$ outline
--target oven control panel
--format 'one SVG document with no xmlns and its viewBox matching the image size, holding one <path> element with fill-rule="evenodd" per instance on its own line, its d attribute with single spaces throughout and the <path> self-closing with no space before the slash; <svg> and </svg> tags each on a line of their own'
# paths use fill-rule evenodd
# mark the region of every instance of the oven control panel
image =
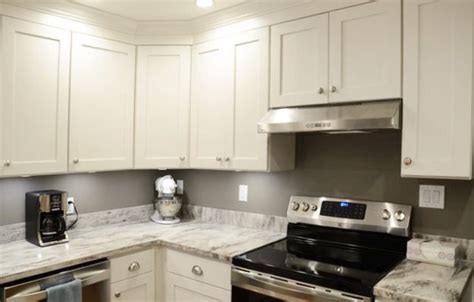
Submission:
<svg viewBox="0 0 474 302">
<path fill-rule="evenodd" d="M 340 228 L 362 230 L 386 233 L 402 236 L 409 236 L 412 206 L 393 203 L 349 199 L 322 197 L 291 196 L 287 214 L 289 223 L 303 223 L 324 226 Z"/>
</svg>

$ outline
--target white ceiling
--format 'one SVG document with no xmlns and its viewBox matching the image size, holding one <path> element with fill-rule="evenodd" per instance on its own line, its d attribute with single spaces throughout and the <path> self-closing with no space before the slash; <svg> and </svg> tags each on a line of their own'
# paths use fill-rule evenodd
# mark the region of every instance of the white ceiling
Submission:
<svg viewBox="0 0 474 302">
<path fill-rule="evenodd" d="M 210 8 L 200 8 L 195 5 L 195 0 L 68 0 L 71 2 L 93 8 L 104 12 L 109 13 L 137 21 L 146 21 L 163 20 L 170 21 L 181 20 L 179 21 L 189 20 L 222 10 L 230 7 L 248 2 L 248 0 L 214 0 L 214 6 Z"/>
</svg>

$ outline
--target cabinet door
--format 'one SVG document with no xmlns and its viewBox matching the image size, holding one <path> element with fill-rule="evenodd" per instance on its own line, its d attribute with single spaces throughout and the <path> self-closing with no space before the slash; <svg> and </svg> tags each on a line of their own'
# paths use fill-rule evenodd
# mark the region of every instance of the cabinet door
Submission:
<svg viewBox="0 0 474 302">
<path fill-rule="evenodd" d="M 138 48 L 137 63 L 137 74 L 135 148 L 135 168 L 188 168 L 189 138 L 190 74 L 190 46 L 145 46 Z"/>
<path fill-rule="evenodd" d="M 402 157 L 405 164 L 402 164 L 402 176 L 415 177 L 454 178 L 470 179 L 472 174 L 472 117 L 473 83 L 473 1 L 427 0 L 411 0 L 404 3 L 404 71 Z"/>
<path fill-rule="evenodd" d="M 118 282 L 111 284 L 111 302 L 155 302 L 155 282 L 153 273 L 147 273 L 142 275 L 141 275 Z"/>
<path fill-rule="evenodd" d="M 11 175 L 61 173 L 67 172 L 68 106 L 70 46 L 70 33 L 66 31 L 55 28 L 4 17 L 2 23 L 2 69 L 3 79 L 1 97 L 2 107 L 3 148 L 4 168 L 4 175 Z"/>
<path fill-rule="evenodd" d="M 379 1 L 329 13 L 330 42 L 329 85 L 329 102 L 343 102 L 363 100 L 371 100 L 397 98 L 401 98 L 401 1 L 389 0 Z"/>
<path fill-rule="evenodd" d="M 232 114 L 233 110 L 231 102 L 233 97 L 232 94 L 232 77 L 231 73 L 232 59 L 230 45 L 226 40 L 218 40 L 193 46 L 192 63 L 192 79 L 190 147 L 190 166 L 193 168 L 204 168 L 219 169 L 224 167 L 224 156 L 232 147 Z"/>
<path fill-rule="evenodd" d="M 190 279 L 171 273 L 166 273 L 166 302 L 195 302 L 197 301 L 202 302 L 231 302 L 231 292 L 223 289 Z"/>
<path fill-rule="evenodd" d="M 327 89 L 328 83 L 328 15 L 324 14 L 312 17 L 276 25 L 271 27 L 271 72 L 270 95 L 270 103 L 271 107 L 281 107 L 327 103 L 328 99 Z"/>
<path fill-rule="evenodd" d="M 73 38 L 71 79 L 70 148 L 69 167 L 70 171 L 87 171 L 120 170 L 132 168 L 133 156 L 133 128 L 134 94 L 135 46 L 74 33 Z"/>
<path fill-rule="evenodd" d="M 230 168 L 241 170 L 267 170 L 268 146 L 268 134 L 257 133 L 257 124 L 260 119 L 268 110 L 268 79 L 269 73 L 268 69 L 269 55 L 269 35 L 268 28 L 264 28 L 244 33 L 231 39 L 233 64 L 232 69 L 233 81 L 233 121 L 232 148 L 225 156 L 226 165 Z"/>
</svg>

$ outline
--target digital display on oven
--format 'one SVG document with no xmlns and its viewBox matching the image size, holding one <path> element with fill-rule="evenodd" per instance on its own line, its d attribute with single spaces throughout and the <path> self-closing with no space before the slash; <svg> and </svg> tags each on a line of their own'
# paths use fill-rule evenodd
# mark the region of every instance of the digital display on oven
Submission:
<svg viewBox="0 0 474 302">
<path fill-rule="evenodd" d="M 344 201 L 333 201 L 327 200 L 323 202 L 321 208 L 320 215 L 325 216 L 329 216 L 334 217 L 355 219 L 364 220 L 365 216 L 367 205 L 362 203 L 355 203 Z"/>
</svg>

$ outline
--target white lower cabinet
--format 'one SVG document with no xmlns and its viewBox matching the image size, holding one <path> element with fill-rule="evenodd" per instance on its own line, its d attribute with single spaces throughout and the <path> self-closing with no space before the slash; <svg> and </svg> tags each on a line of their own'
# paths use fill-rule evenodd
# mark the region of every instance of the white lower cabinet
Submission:
<svg viewBox="0 0 474 302">
<path fill-rule="evenodd" d="M 226 290 L 184 277 L 171 273 L 166 273 L 166 301 L 169 302 L 231 302 L 231 291 Z"/>
<path fill-rule="evenodd" d="M 155 290 L 156 286 L 155 281 L 155 249 L 150 249 L 134 253 L 111 259 L 111 289 L 110 293 L 111 301 L 116 302 L 155 302 Z"/>
<path fill-rule="evenodd" d="M 142 275 L 124 280 L 111 284 L 111 301 L 116 302 L 155 302 L 155 279 L 153 273 L 147 273 Z"/>
<path fill-rule="evenodd" d="M 167 249 L 160 255 L 164 258 L 162 263 L 165 270 L 163 274 L 165 294 L 163 300 L 167 302 L 224 302 L 231 301 L 231 268 L 230 264 L 169 249 Z"/>
</svg>

